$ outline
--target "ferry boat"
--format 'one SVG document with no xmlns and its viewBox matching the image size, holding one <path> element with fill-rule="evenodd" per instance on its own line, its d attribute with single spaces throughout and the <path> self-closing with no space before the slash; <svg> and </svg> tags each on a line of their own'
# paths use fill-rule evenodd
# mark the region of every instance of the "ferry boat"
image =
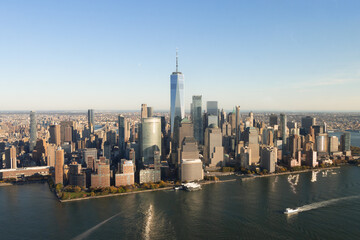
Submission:
<svg viewBox="0 0 360 240">
<path fill-rule="evenodd" d="M 299 208 L 294 209 L 288 208 L 287 207 L 284 213 L 285 214 L 289 214 L 287 215 L 292 214 L 298 213 L 299 209 Z"/>
<path fill-rule="evenodd" d="M 191 182 L 190 183 L 186 183 L 182 185 L 184 190 L 188 191 L 192 191 L 199 190 L 201 189 L 201 185 L 199 183 Z"/>
</svg>

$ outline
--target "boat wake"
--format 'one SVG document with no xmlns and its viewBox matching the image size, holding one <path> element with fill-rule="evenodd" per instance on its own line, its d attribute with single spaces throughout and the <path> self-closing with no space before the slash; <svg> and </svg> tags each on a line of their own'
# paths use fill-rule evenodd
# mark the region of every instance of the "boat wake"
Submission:
<svg viewBox="0 0 360 240">
<path fill-rule="evenodd" d="M 298 208 L 298 212 L 303 212 L 312 210 L 323 207 L 333 204 L 337 203 L 338 202 L 347 200 L 356 199 L 360 198 L 360 195 L 355 195 L 357 196 L 350 196 L 346 197 L 338 198 L 333 199 L 319 202 L 314 203 L 302 206 Z"/>
<path fill-rule="evenodd" d="M 149 208 L 146 215 L 147 216 L 146 219 L 145 226 L 144 239 L 150 239 L 151 226 L 153 217 L 153 206 L 150 204 Z"/>
<path fill-rule="evenodd" d="M 295 174 L 297 175 L 289 175 L 287 179 L 294 194 L 296 194 L 296 187 L 299 181 L 299 174 Z"/>
<path fill-rule="evenodd" d="M 81 240 L 86 238 L 94 231 L 100 227 L 104 224 L 121 214 L 122 213 L 119 213 L 101 222 L 93 227 L 89 229 L 83 233 L 72 239 L 75 240 Z"/>
</svg>

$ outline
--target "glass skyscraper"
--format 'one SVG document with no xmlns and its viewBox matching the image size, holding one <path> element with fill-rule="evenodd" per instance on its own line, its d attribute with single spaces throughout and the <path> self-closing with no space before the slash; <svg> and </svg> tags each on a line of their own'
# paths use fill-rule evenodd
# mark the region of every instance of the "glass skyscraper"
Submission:
<svg viewBox="0 0 360 240">
<path fill-rule="evenodd" d="M 93 134 L 94 126 L 95 128 L 94 123 L 94 111 L 93 109 L 89 109 L 88 112 L 88 124 L 89 128 Z"/>
<path fill-rule="evenodd" d="M 37 129 L 36 117 L 35 112 L 31 111 L 30 114 L 30 146 L 30 151 L 33 151 L 35 147 L 37 138 Z"/>
<path fill-rule="evenodd" d="M 154 152 L 158 150 L 161 155 L 161 118 L 156 117 L 153 117 L 149 118 L 143 118 L 141 121 L 141 155 L 143 164 L 147 165 L 154 164 Z"/>
<path fill-rule="evenodd" d="M 120 157 L 124 157 L 125 145 L 125 129 L 126 125 L 125 118 L 123 116 L 119 115 L 118 118 L 119 130 L 118 128 L 119 141 L 118 139 L 120 153 Z"/>
<path fill-rule="evenodd" d="M 173 72 L 170 77 L 171 83 L 171 98 L 170 115 L 171 133 L 173 135 L 175 118 L 180 116 L 180 121 L 185 117 L 184 86 L 184 75 L 180 72 L 178 72 L 178 59 L 176 56 L 176 72 Z"/>
<path fill-rule="evenodd" d="M 200 95 L 198 96 L 192 96 L 191 112 L 191 116 L 194 128 L 194 136 L 197 141 L 201 144 L 203 144 L 203 127 L 202 108 L 202 96 Z"/>
<path fill-rule="evenodd" d="M 287 118 L 285 114 L 283 113 L 281 113 L 280 116 L 280 124 L 281 134 L 283 145 L 283 153 L 285 148 L 286 150 L 287 138 L 286 130 L 287 124 Z"/>
</svg>

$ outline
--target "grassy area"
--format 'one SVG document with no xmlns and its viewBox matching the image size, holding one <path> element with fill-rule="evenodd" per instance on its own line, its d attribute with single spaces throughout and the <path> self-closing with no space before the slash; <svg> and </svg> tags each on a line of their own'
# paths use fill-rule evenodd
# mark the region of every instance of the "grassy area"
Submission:
<svg viewBox="0 0 360 240">
<path fill-rule="evenodd" d="M 69 185 L 64 187 L 62 184 L 58 184 L 54 187 L 58 197 L 62 200 L 82 198 L 97 196 L 101 196 L 105 195 L 121 193 L 140 191 L 146 190 L 163 188 L 165 187 L 172 186 L 172 184 L 167 182 L 162 181 L 158 183 L 151 183 L 137 184 L 126 186 L 114 187 L 116 186 L 97 188 L 93 188 L 85 189 L 78 186 L 71 186 Z M 53 186 L 52 181 L 49 181 L 49 187 Z"/>
</svg>

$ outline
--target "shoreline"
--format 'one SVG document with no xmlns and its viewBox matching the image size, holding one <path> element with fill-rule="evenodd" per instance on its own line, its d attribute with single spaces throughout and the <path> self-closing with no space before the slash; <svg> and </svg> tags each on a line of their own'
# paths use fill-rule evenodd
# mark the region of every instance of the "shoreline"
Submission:
<svg viewBox="0 0 360 240">
<path fill-rule="evenodd" d="M 248 177 L 244 176 L 239 176 L 241 177 L 241 181 L 244 181 L 252 179 L 259 178 L 275 176 L 284 175 L 295 174 L 308 172 L 315 171 L 321 171 L 323 170 L 338 169 L 342 167 L 338 166 L 334 166 L 332 167 L 321 168 L 315 169 L 308 169 L 296 171 L 290 172 L 275 173 L 263 175 L 252 176 Z"/>
<path fill-rule="evenodd" d="M 111 197 L 120 196 L 134 194 L 151 192 L 167 190 L 169 190 L 173 189 L 174 186 L 169 186 L 171 187 L 167 187 L 155 189 L 151 189 L 136 191 L 127 192 L 123 193 L 107 194 L 108 195 L 93 196 L 81 198 L 68 199 L 62 200 L 60 199 L 56 196 L 58 200 L 62 203 L 77 201 L 93 199 Z M 208 181 L 202 182 L 199 184 L 203 185 L 206 185 L 216 183 L 220 183 L 236 181 L 238 180 L 235 178 L 233 179 L 222 180 L 214 181 Z"/>
<path fill-rule="evenodd" d="M 7 186 L 11 186 L 15 184 L 10 183 L 0 183 L 0 187 Z"/>
</svg>

